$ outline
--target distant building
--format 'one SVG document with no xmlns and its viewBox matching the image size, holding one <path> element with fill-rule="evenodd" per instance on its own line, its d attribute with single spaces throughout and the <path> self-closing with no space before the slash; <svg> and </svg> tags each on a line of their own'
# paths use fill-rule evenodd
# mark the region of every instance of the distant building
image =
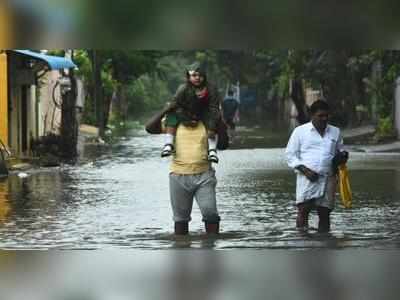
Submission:
<svg viewBox="0 0 400 300">
<path fill-rule="evenodd" d="M 61 119 L 59 108 L 53 109 L 55 105 L 53 95 L 60 101 L 59 92 L 60 87 L 55 83 L 60 80 L 61 74 L 58 70 L 72 68 L 76 67 L 71 60 L 61 57 L 46 55 L 30 51 L 18 50 L 0 50 L 0 138 L 3 142 L 11 151 L 13 155 L 21 157 L 30 155 L 31 145 L 31 141 L 45 134 L 49 125 L 52 121 L 59 124 Z M 40 90 L 37 89 L 39 81 L 44 81 Z"/>
<path fill-rule="evenodd" d="M 322 91 L 320 90 L 315 90 L 311 88 L 305 88 L 305 97 L 306 105 L 309 107 L 317 100 L 322 98 Z"/>
</svg>

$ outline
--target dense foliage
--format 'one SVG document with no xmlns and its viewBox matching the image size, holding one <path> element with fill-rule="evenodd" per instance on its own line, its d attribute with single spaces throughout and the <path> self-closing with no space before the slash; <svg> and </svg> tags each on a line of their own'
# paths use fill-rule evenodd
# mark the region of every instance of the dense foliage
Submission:
<svg viewBox="0 0 400 300">
<path fill-rule="evenodd" d="M 378 50 L 319 50 L 315 49 L 303 50 L 281 49 L 283 50 L 253 50 L 244 51 L 222 50 L 159 51 L 117 50 L 74 50 L 74 60 L 79 66 L 79 75 L 84 78 L 88 92 L 85 110 L 84 121 L 95 124 L 96 120 L 96 104 L 93 99 L 94 82 L 93 65 L 93 51 L 96 51 L 101 74 L 101 96 L 105 114 L 118 121 L 125 121 L 151 111 L 161 108 L 173 95 L 178 85 L 185 80 L 185 67 L 196 60 L 206 64 L 209 79 L 217 84 L 223 94 L 228 82 L 240 82 L 242 86 L 248 87 L 256 91 L 257 99 L 257 106 L 265 112 L 265 116 L 278 118 L 282 116 L 282 103 L 291 98 L 299 112 L 299 122 L 307 121 L 307 108 L 304 96 L 306 89 L 318 90 L 333 108 L 332 122 L 342 126 L 354 126 L 365 120 L 360 120 L 360 111 L 364 112 L 364 118 L 374 122 L 386 132 L 391 132 L 393 125 L 394 81 L 400 74 L 400 51 Z"/>
</svg>

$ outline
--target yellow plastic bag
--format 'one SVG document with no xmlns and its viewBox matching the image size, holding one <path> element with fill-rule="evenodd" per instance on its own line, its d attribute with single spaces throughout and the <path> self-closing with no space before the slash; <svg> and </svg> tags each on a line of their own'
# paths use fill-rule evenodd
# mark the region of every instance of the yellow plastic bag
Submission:
<svg viewBox="0 0 400 300">
<path fill-rule="evenodd" d="M 339 164 L 339 185 L 341 200 L 342 203 L 345 208 L 351 208 L 352 206 L 352 194 L 349 179 L 347 166 L 345 164 L 341 164 L 340 166 Z"/>
</svg>

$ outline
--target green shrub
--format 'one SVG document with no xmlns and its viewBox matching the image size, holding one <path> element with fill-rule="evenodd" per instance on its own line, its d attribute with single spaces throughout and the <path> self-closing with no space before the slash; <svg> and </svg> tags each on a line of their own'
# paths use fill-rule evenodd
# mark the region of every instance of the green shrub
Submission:
<svg viewBox="0 0 400 300">
<path fill-rule="evenodd" d="M 393 122 L 393 119 L 390 117 L 383 117 L 379 119 L 377 129 L 377 136 L 379 140 L 380 140 L 397 137 L 396 136 L 396 134 Z"/>
</svg>

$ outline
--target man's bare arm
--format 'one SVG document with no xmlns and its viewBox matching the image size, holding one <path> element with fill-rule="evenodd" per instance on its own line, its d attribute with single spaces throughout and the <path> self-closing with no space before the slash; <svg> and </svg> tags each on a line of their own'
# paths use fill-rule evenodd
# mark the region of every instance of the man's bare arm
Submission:
<svg viewBox="0 0 400 300">
<path fill-rule="evenodd" d="M 148 133 L 153 134 L 161 134 L 162 132 L 162 127 L 161 122 L 164 116 L 168 113 L 172 111 L 176 108 L 176 104 L 174 103 L 167 103 L 163 110 L 162 110 L 153 116 L 149 119 L 145 126 L 145 129 Z"/>
</svg>

